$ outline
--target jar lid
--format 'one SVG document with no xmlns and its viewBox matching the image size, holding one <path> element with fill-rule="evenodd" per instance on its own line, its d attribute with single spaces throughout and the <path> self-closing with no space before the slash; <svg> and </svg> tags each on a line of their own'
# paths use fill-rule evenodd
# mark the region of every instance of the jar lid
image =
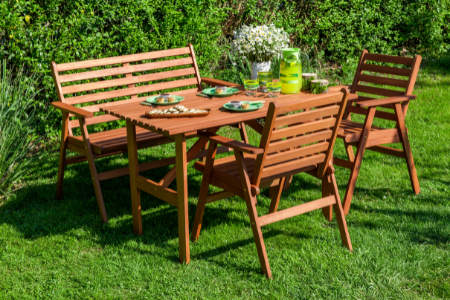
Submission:
<svg viewBox="0 0 450 300">
<path fill-rule="evenodd" d="M 302 77 L 308 79 L 312 77 L 313 77 L 317 78 L 317 74 L 313 73 L 304 73 L 303 72 Z"/>
<path fill-rule="evenodd" d="M 321 87 L 322 86 L 327 86 L 328 84 L 328 80 L 320 79 L 322 80 L 312 80 L 311 82 L 312 84 L 316 84 L 319 83 Z"/>
</svg>

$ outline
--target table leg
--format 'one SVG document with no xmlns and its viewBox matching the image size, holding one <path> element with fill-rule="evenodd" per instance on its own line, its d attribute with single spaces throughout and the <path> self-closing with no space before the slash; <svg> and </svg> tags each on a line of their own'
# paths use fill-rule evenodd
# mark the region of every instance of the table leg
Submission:
<svg viewBox="0 0 450 300">
<path fill-rule="evenodd" d="M 137 187 L 137 183 L 136 180 L 139 173 L 139 170 L 137 154 L 136 128 L 128 119 L 126 123 L 127 133 L 128 154 L 129 158 L 129 170 L 130 184 L 132 207 L 133 225 L 133 229 L 136 234 L 142 235 L 143 232 L 142 227 L 141 202 L 140 197 L 140 191 Z"/>
<path fill-rule="evenodd" d="M 190 260 L 189 237 L 188 201 L 187 176 L 187 164 L 186 141 L 184 134 L 175 135 L 176 161 L 176 171 L 177 189 L 178 211 L 179 248 L 179 258 L 181 263 L 186 262 L 187 265 Z"/>
</svg>

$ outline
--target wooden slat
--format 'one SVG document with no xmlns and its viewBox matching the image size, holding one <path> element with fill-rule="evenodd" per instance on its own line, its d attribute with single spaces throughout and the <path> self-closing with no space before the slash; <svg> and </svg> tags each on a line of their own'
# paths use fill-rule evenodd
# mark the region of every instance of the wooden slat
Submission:
<svg viewBox="0 0 450 300">
<path fill-rule="evenodd" d="M 57 65 L 58 72 L 73 70 L 90 68 L 109 65 L 127 63 L 146 60 L 156 59 L 173 56 L 181 55 L 190 54 L 190 50 L 188 46 L 183 48 L 179 48 L 167 50 L 163 50 L 144 53 L 138 54 L 124 55 L 122 56 L 90 60 L 77 62 L 65 63 Z"/>
<path fill-rule="evenodd" d="M 334 157 L 333 160 L 333 164 L 339 166 L 349 169 L 353 169 L 354 165 L 354 163 L 347 160 L 345 160 L 338 158 Z"/>
<path fill-rule="evenodd" d="M 300 158 L 305 156 L 314 154 L 328 150 L 329 144 L 328 142 L 323 142 L 321 143 L 315 144 L 295 149 L 274 154 L 266 156 L 265 166 L 268 166 Z"/>
<path fill-rule="evenodd" d="M 365 71 L 380 73 L 385 74 L 396 75 L 400 76 L 409 77 L 411 74 L 411 69 L 393 67 L 376 65 L 363 63 L 361 67 L 362 70 Z"/>
<path fill-rule="evenodd" d="M 381 111 L 376 111 L 375 116 L 376 118 L 387 119 L 385 120 L 395 121 L 395 114 L 387 112 Z M 368 109 L 360 107 L 352 106 L 350 107 L 348 107 L 348 111 L 354 113 L 365 115 L 367 115 L 368 111 Z"/>
<path fill-rule="evenodd" d="M 379 95 L 387 97 L 391 97 L 405 95 L 405 92 L 392 90 L 388 89 L 374 87 L 357 84 L 356 91 L 365 93 Z"/>
<path fill-rule="evenodd" d="M 113 87 L 118 87 L 128 85 L 129 88 L 134 88 L 133 84 L 137 84 L 139 83 L 170 78 L 185 76 L 195 74 L 194 68 L 185 68 L 187 69 L 182 69 L 163 72 L 159 72 L 155 73 L 137 76 L 131 76 L 124 78 L 109 80 L 102 81 L 84 84 L 74 85 L 70 86 L 66 86 L 62 88 L 63 94 L 75 93 L 80 92 L 89 91 Z"/>
<path fill-rule="evenodd" d="M 373 151 L 379 152 L 385 154 L 394 156 L 402 158 L 406 158 L 406 155 L 404 151 L 402 150 L 384 146 L 373 146 L 371 147 L 367 147 L 366 149 Z"/>
<path fill-rule="evenodd" d="M 318 209 L 335 204 L 336 200 L 334 196 L 329 196 L 321 199 L 309 202 L 290 208 L 286 209 L 263 216 L 259 218 L 260 226 L 263 226 L 289 218 L 302 214 Z"/>
<path fill-rule="evenodd" d="M 385 129 L 381 130 L 371 130 L 369 138 L 369 140 L 376 139 L 398 137 L 398 134 L 397 129 Z M 357 131 L 353 134 L 346 135 L 345 140 L 346 143 L 351 143 L 358 142 L 360 138 L 361 131 Z"/>
<path fill-rule="evenodd" d="M 90 118 L 87 118 L 86 121 L 86 125 L 91 125 L 106 122 L 117 120 L 119 120 L 120 119 L 116 117 L 108 114 L 109 115 L 103 115 Z M 73 129 L 74 128 L 79 127 L 79 124 L 78 120 L 73 120 L 69 122 Z"/>
<path fill-rule="evenodd" d="M 186 58 L 176 59 L 155 62 L 149 63 L 132 65 L 113 68 L 76 73 L 73 74 L 59 75 L 60 81 L 62 83 L 92 79 L 119 75 L 133 73 L 141 72 L 158 69 L 174 67 L 179 66 L 189 65 L 193 63 L 191 56 Z"/>
<path fill-rule="evenodd" d="M 227 191 L 221 191 L 223 192 L 219 192 L 208 195 L 206 200 L 206 204 L 214 202 L 220 200 L 236 196 L 232 193 Z"/>
<path fill-rule="evenodd" d="M 377 84 L 384 85 L 399 87 L 404 88 L 408 87 L 409 82 L 407 80 L 403 80 L 391 78 L 376 76 L 361 74 L 358 79 L 360 81 Z"/>
<path fill-rule="evenodd" d="M 336 93 L 328 93 L 321 95 L 316 96 L 318 97 L 309 97 L 305 99 L 294 101 L 296 102 L 291 102 L 280 104 L 278 108 L 277 113 L 279 115 L 286 113 L 307 109 L 315 107 L 319 107 L 327 105 L 334 103 L 340 103 L 342 100 L 342 95 L 341 91 Z"/>
<path fill-rule="evenodd" d="M 289 127 L 275 130 L 272 134 L 271 140 L 274 141 L 284 138 L 295 136 L 307 133 L 324 129 L 330 128 L 334 126 L 336 122 L 336 118 L 329 118 L 321 120 L 314 121 L 304 124 Z"/>
<path fill-rule="evenodd" d="M 324 153 L 320 153 L 315 155 L 303 158 L 296 161 L 292 161 L 280 164 L 273 166 L 265 167 L 262 172 L 262 177 L 270 177 L 278 175 L 282 178 L 282 174 L 287 173 L 294 170 L 303 168 L 311 165 L 315 165 L 323 163 L 326 155 Z"/>
<path fill-rule="evenodd" d="M 290 139 L 270 143 L 268 150 L 268 153 L 272 153 L 276 152 L 295 147 L 298 147 L 303 145 L 317 142 L 326 140 L 330 138 L 332 134 L 332 130 L 326 130 L 314 133 L 306 135 L 297 137 Z"/>
<path fill-rule="evenodd" d="M 334 106 L 329 106 L 304 112 L 287 115 L 276 118 L 275 122 L 274 127 L 280 127 L 288 125 L 293 124 L 314 120 L 334 115 L 338 113 L 340 106 L 336 105 L 332 105 Z"/>
<path fill-rule="evenodd" d="M 135 94 L 139 94 L 161 90 L 181 87 L 198 84 L 196 78 L 185 79 L 165 82 L 150 85 L 142 86 L 132 88 L 120 89 L 118 90 L 99 93 L 92 94 L 81 96 L 66 98 L 66 103 L 71 104 L 77 104 L 115 98 L 129 96 Z"/>
<path fill-rule="evenodd" d="M 365 60 L 381 62 L 399 64 L 408 65 L 412 65 L 414 61 L 414 58 L 395 56 L 376 54 L 368 53 L 363 56 Z"/>
<path fill-rule="evenodd" d="M 154 196 L 161 200 L 162 200 L 176 207 L 178 206 L 177 198 L 177 194 L 176 192 L 172 190 L 167 188 L 163 188 L 153 181 L 145 178 L 139 175 L 137 176 L 136 177 L 136 184 L 138 189 L 145 191 L 145 192 Z"/>
</svg>

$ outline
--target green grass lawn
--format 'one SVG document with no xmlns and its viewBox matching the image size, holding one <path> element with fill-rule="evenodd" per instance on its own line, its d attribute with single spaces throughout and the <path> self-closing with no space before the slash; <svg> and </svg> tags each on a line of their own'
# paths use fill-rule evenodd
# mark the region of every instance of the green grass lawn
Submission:
<svg viewBox="0 0 450 300">
<path fill-rule="evenodd" d="M 133 235 L 129 184 L 129 177 L 124 177 L 101 183 L 110 222 L 101 224 L 87 163 L 71 166 L 67 168 L 63 201 L 54 200 L 58 159 L 57 153 L 48 154 L 34 170 L 33 180 L 9 199 L 0 203 L 0 299 L 56 298 L 83 299 L 191 299 L 195 298 L 226 299 L 445 299 L 450 298 L 450 71 L 437 67 L 421 70 L 416 86 L 417 100 L 412 101 L 406 117 L 422 193 L 415 195 L 412 190 L 405 161 L 370 151 L 366 152 L 347 222 L 354 249 L 352 254 L 342 246 L 336 221 L 328 223 L 318 211 L 263 227 L 263 232 L 274 279 L 269 281 L 262 275 L 244 201 L 236 197 L 209 204 L 205 212 L 204 223 L 199 241 L 191 244 L 191 263 L 186 266 L 178 263 L 177 210 L 167 204 L 142 192 L 143 228 L 143 236 Z M 321 196 L 320 181 L 305 175 L 296 175 L 290 190 L 282 194 L 280 210 Z M 189 214 L 192 223 L 202 176 L 190 164 L 189 169 Z M 139 152 L 139 161 L 144 162 L 174 155 L 174 146 L 168 145 Z M 128 161 L 125 155 L 98 160 L 99 172 L 127 165 Z M 342 198 L 349 175 L 349 170 L 337 167 L 336 176 Z M 270 202 L 266 189 L 261 195 L 257 207 L 261 215 L 267 213 Z M 169 168 L 144 174 L 151 179 L 160 179 Z M 238 138 L 237 131 L 226 127 L 220 133 Z M 337 155 L 344 156 L 343 144 L 339 140 L 335 150 Z M 256 143 L 259 136 L 250 130 L 252 143 Z"/>
</svg>

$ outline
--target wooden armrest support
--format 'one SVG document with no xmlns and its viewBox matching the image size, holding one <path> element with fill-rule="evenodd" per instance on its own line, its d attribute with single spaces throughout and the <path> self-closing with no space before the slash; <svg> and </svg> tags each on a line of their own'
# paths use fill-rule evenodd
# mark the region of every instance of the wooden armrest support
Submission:
<svg viewBox="0 0 450 300">
<path fill-rule="evenodd" d="M 354 101 L 357 102 L 359 106 L 364 107 L 373 107 L 391 104 L 401 103 L 400 102 L 412 100 L 417 98 L 417 96 L 415 95 L 406 95 L 404 96 L 399 96 L 386 98 L 380 99 L 369 100 L 357 101 L 358 100 Z"/>
<path fill-rule="evenodd" d="M 240 151 L 245 153 L 254 154 L 260 154 L 264 153 L 264 149 L 252 146 L 245 143 L 241 142 L 225 137 L 206 132 L 201 132 L 197 134 L 199 137 L 231 148 L 234 150 Z"/>
<path fill-rule="evenodd" d="M 229 87 L 237 86 L 240 84 L 225 81 L 217 79 L 209 78 L 202 77 L 201 79 L 202 83 L 210 84 L 211 86 L 222 85 Z"/>
<path fill-rule="evenodd" d="M 81 108 L 75 107 L 71 105 L 65 103 L 59 102 L 52 102 L 51 105 L 57 109 L 67 113 L 70 113 L 80 118 L 87 118 L 94 117 L 94 114 Z"/>
</svg>

